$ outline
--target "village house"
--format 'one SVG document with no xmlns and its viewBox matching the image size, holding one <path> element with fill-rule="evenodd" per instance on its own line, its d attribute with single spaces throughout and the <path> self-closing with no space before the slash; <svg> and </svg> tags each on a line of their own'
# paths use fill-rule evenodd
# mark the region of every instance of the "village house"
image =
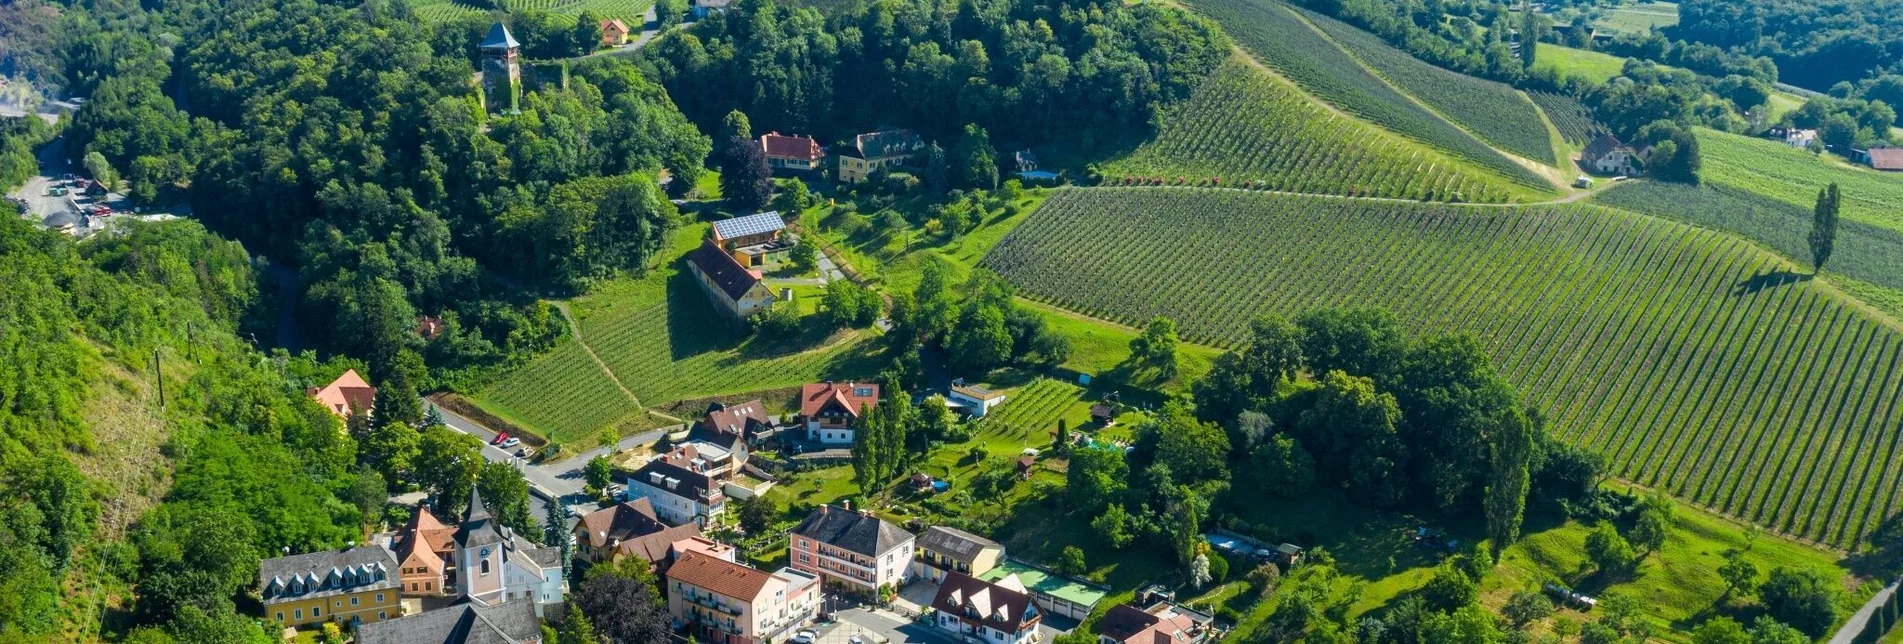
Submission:
<svg viewBox="0 0 1903 644">
<path fill-rule="evenodd" d="M 746 459 L 745 448 L 752 446 L 760 446 L 773 437 L 778 431 L 763 402 L 759 398 L 744 402 L 730 405 L 716 402 L 710 405 L 706 417 L 696 422 L 690 432 L 689 441 L 703 440 L 717 444 L 729 444 L 743 467 Z"/>
<path fill-rule="evenodd" d="M 1814 142 L 1818 140 L 1818 131 L 1813 129 L 1778 127 L 1772 127 L 1767 130 L 1766 135 L 1770 138 L 1781 142 L 1788 146 L 1799 149 L 1806 149 Z"/>
<path fill-rule="evenodd" d="M 1609 134 L 1603 134 L 1589 143 L 1584 149 L 1580 161 L 1582 166 L 1589 171 L 1600 174 L 1625 175 L 1637 175 L 1641 167 L 1638 153 Z"/>
<path fill-rule="evenodd" d="M 975 576 L 982 575 L 996 566 L 1004 558 L 1004 549 L 1001 544 L 966 531 L 944 526 L 930 526 L 917 538 L 913 576 L 914 580 L 934 582 L 941 582 L 949 572 Z"/>
<path fill-rule="evenodd" d="M 599 509 L 582 516 L 573 529 L 577 558 L 594 564 L 613 560 L 617 550 L 623 543 L 668 530 L 669 526 L 659 520 L 648 499 L 640 498 Z M 695 535 L 699 534 L 697 527 L 691 526 Z"/>
<path fill-rule="evenodd" d="M 810 137 L 794 135 L 782 135 L 776 132 L 770 132 L 760 137 L 760 143 L 765 154 L 769 167 L 772 171 L 790 173 L 810 173 L 821 169 L 825 154 L 818 141 Z"/>
<path fill-rule="evenodd" d="M 306 393 L 326 409 L 341 417 L 347 418 L 360 411 L 368 415 L 373 409 L 376 389 L 372 387 L 353 369 L 349 369 L 323 388 L 307 388 Z"/>
<path fill-rule="evenodd" d="M 781 235 L 786 225 L 779 212 L 763 212 L 714 222 L 709 237 L 715 244 L 728 253 L 743 267 L 750 268 L 761 266 L 769 261 L 783 258 L 794 245 L 791 239 L 784 239 Z"/>
<path fill-rule="evenodd" d="M 397 564 L 396 554 L 381 543 L 267 559 L 260 562 L 259 573 L 260 597 L 266 617 L 292 627 L 316 626 L 328 621 L 351 625 L 377 622 L 401 615 L 398 580 L 393 574 Z"/>
<path fill-rule="evenodd" d="M 545 606 L 562 602 L 566 592 L 559 546 L 536 547 L 493 518 L 482 501 L 478 490 L 472 487 L 468 508 L 454 536 L 456 547 L 456 586 L 461 599 L 484 606 L 489 606 L 518 601 L 532 604 L 536 617 L 545 617 Z"/>
<path fill-rule="evenodd" d="M 680 446 L 648 462 L 626 479 L 625 500 L 647 499 L 659 520 L 675 525 L 692 523 L 704 527 L 718 520 L 725 513 L 727 497 L 723 489 L 724 477 L 730 476 L 733 467 L 731 454 L 704 442 Z"/>
<path fill-rule="evenodd" d="M 809 623 L 820 603 L 820 582 L 814 575 L 790 569 L 769 573 L 734 562 L 696 552 L 684 553 L 665 573 L 668 608 L 676 629 L 686 630 L 698 641 L 716 644 L 761 644 L 786 641 L 790 632 Z"/>
<path fill-rule="evenodd" d="M 1170 597 L 1151 588 L 1139 593 L 1132 603 L 1111 607 L 1093 628 L 1099 644 L 1201 644 L 1212 632 L 1213 616 L 1177 605 Z"/>
<path fill-rule="evenodd" d="M 632 31 L 626 23 L 618 19 L 604 19 L 599 21 L 599 28 L 601 35 L 601 45 L 605 47 L 612 47 L 626 44 Z"/>
<path fill-rule="evenodd" d="M 365 624 L 355 632 L 356 644 L 543 644 L 541 624 L 530 603 L 512 602 L 494 606 L 465 603 L 382 622 Z"/>
<path fill-rule="evenodd" d="M 453 589 L 449 582 L 448 569 L 454 558 L 454 539 L 455 529 L 444 525 L 423 505 L 418 505 L 405 526 L 394 535 L 394 547 L 399 563 L 400 593 L 405 596 L 440 596 L 451 593 Z"/>
<path fill-rule="evenodd" d="M 954 410 L 963 411 L 973 418 L 983 417 L 992 409 L 1004 402 L 1007 397 L 1005 393 L 991 390 L 981 386 L 967 384 L 962 377 L 954 380 L 950 387 L 948 401 Z"/>
<path fill-rule="evenodd" d="M 793 568 L 817 575 L 829 584 L 865 595 L 875 595 L 881 587 L 897 588 L 907 582 L 914 554 L 915 536 L 896 525 L 873 516 L 870 512 L 856 513 L 847 507 L 820 506 L 790 532 L 790 560 Z"/>
<path fill-rule="evenodd" d="M 962 573 L 952 572 L 945 576 L 931 605 L 935 614 L 932 618 L 934 625 L 967 641 L 980 641 L 990 644 L 1023 644 L 1035 640 L 1042 614 L 1024 588 L 1011 577 L 995 583 L 986 582 Z"/>
<path fill-rule="evenodd" d="M 770 309 L 776 298 L 762 280 L 762 275 L 745 267 L 731 254 L 719 247 L 714 240 L 709 239 L 689 255 L 689 267 L 716 308 L 733 324 L 742 325 L 748 318 Z"/>
<path fill-rule="evenodd" d="M 829 444 L 851 444 L 854 440 L 855 430 L 861 413 L 877 405 L 880 388 L 877 384 L 848 382 L 842 383 L 827 382 L 803 385 L 801 395 L 800 422 L 805 426 L 808 440 Z"/>
<path fill-rule="evenodd" d="M 840 153 L 837 171 L 837 181 L 844 183 L 858 183 L 864 181 L 877 170 L 904 167 L 908 165 L 914 156 L 926 148 L 925 140 L 909 128 L 874 132 L 856 135 L 852 144 Z"/>
<path fill-rule="evenodd" d="M 712 14 L 725 12 L 729 7 L 732 0 L 694 0 L 690 12 L 695 20 L 703 19 Z"/>
</svg>

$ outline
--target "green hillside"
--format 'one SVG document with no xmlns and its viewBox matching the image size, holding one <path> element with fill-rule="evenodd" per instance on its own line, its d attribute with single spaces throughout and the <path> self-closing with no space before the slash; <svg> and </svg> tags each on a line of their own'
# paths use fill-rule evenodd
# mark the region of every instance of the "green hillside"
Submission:
<svg viewBox="0 0 1903 644">
<path fill-rule="evenodd" d="M 652 4 L 651 0 L 501 0 L 501 4 L 510 12 L 540 11 L 556 15 L 575 16 L 587 10 L 602 19 L 621 19 L 633 26 L 642 21 L 646 11 Z M 410 4 L 418 16 L 428 21 L 441 21 L 466 16 L 486 13 L 490 10 L 477 4 L 452 0 L 419 0 Z"/>
<path fill-rule="evenodd" d="M 1590 113 L 1578 100 L 1566 95 L 1535 91 L 1530 91 L 1528 95 L 1553 123 L 1567 144 L 1582 147 L 1597 135 L 1605 131 L 1604 127 L 1597 122 Z"/>
<path fill-rule="evenodd" d="M 578 319 L 580 340 L 565 337 L 556 349 L 502 376 L 472 398 L 486 409 L 540 434 L 565 441 L 582 440 L 611 425 L 625 432 L 661 424 L 645 409 L 685 400 L 783 389 L 830 377 L 865 377 L 877 370 L 863 362 L 870 329 L 832 335 L 811 318 L 801 336 L 782 340 L 749 337 L 725 325 L 685 265 L 684 255 L 697 244 L 708 226 L 688 226 L 673 234 L 665 254 L 669 261 L 640 279 L 623 279 L 598 286 L 590 294 L 568 302 L 568 307 Z"/>
<path fill-rule="evenodd" d="M 1528 186 L 1550 189 L 1550 185 L 1536 174 L 1506 158 L 1471 135 L 1411 101 L 1301 19 L 1293 10 L 1277 0 L 1195 0 L 1193 7 L 1220 23 L 1222 27 L 1256 58 L 1324 100 L 1348 112 L 1501 173 Z"/>
<path fill-rule="evenodd" d="M 1103 170 L 1113 183 L 1133 178 L 1186 177 L 1197 180 L 1218 176 L 1224 185 L 1253 185 L 1283 191 L 1438 200 L 1459 199 L 1474 202 L 1529 200 L 1535 193 L 1473 164 L 1322 107 L 1285 80 L 1259 70 L 1238 57 L 1211 75 L 1191 98 L 1166 110 L 1157 135 L 1127 156 L 1105 164 Z"/>
<path fill-rule="evenodd" d="M 1032 297 L 1089 315 L 1127 323 L 1162 315 L 1175 318 L 1186 337 L 1222 345 L 1240 341 L 1252 317 L 1324 307 L 1386 307 L 1417 332 L 1471 332 L 1489 348 L 1502 372 L 1548 415 L 1556 433 L 1605 453 L 1615 474 L 1772 528 L 1837 546 L 1850 546 L 1897 510 L 1903 459 L 1895 458 L 1903 373 L 1903 335 L 1789 272 L 1793 266 L 1735 237 L 1587 205 L 1510 208 L 1410 204 L 1197 189 L 1114 188 L 1061 191 L 993 250 L 985 261 Z"/>
<path fill-rule="evenodd" d="M 1390 45 L 1376 36 L 1351 25 L 1311 11 L 1301 10 L 1301 14 L 1337 43 L 1402 90 L 1428 104 L 1431 108 L 1496 146 L 1523 157 L 1549 165 L 1558 164 L 1548 130 L 1540 117 L 1539 110 L 1516 90 L 1508 85 L 1455 72 L 1424 62 Z"/>
<path fill-rule="evenodd" d="M 1903 232 L 1903 175 L 1886 174 L 1786 146 L 1778 142 L 1700 128 L 1698 133 L 1703 161 L 1702 177 L 1707 182 L 1759 194 L 1808 209 L 1814 205 L 1818 191 L 1831 182 L 1839 183 L 1844 197 L 1843 218 Z"/>
</svg>

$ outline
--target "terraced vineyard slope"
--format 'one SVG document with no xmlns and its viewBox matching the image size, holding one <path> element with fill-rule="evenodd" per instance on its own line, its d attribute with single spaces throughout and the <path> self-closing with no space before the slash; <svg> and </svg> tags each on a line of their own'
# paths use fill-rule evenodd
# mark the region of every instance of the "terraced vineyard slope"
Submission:
<svg viewBox="0 0 1903 644">
<path fill-rule="evenodd" d="M 1903 461 L 1896 453 L 1903 416 L 1903 335 L 1789 271 L 1793 266 L 1735 236 L 1583 204 L 1510 208 L 1417 204 L 1187 188 L 1100 188 L 1058 192 L 994 249 L 985 261 L 1031 297 L 1089 315 L 1126 323 L 1170 315 L 1189 339 L 1220 345 L 1239 341 L 1253 317 L 1334 306 L 1385 306 L 1416 332 L 1470 332 L 1485 344 L 1502 372 L 1548 415 L 1560 436 L 1605 453 L 1615 474 L 1777 530 L 1838 546 L 1850 546 L 1901 508 Z"/>
<path fill-rule="evenodd" d="M 1830 182 L 1840 183 L 1843 195 L 1843 218 L 1903 232 L 1903 176 L 1881 173 L 1867 168 L 1847 165 L 1775 142 L 1700 128 L 1697 132 L 1703 161 L 1701 175 L 1705 181 L 1767 196 L 1808 210 L 1814 205 L 1817 192 Z"/>
<path fill-rule="evenodd" d="M 1420 60 L 1366 31 L 1324 15 L 1303 9 L 1297 9 L 1303 16 L 1347 51 L 1404 91 L 1424 102 L 1434 110 L 1494 145 L 1525 158 L 1549 165 L 1558 165 L 1549 133 L 1536 106 L 1510 86 L 1448 70 Z"/>
<path fill-rule="evenodd" d="M 1503 156 L 1473 136 L 1414 103 L 1301 19 L 1290 7 L 1276 0 L 1193 0 L 1194 8 L 1215 20 L 1253 56 L 1327 102 L 1381 126 L 1479 164 L 1531 187 L 1550 190 L 1552 186 L 1533 172 Z"/>
<path fill-rule="evenodd" d="M 1192 97 L 1167 109 L 1159 133 L 1128 156 L 1106 164 L 1103 170 L 1113 183 L 1184 177 L 1200 181 L 1216 176 L 1225 185 L 1245 185 L 1294 192 L 1387 197 L 1432 201 L 1501 202 L 1538 199 L 1535 192 L 1471 163 L 1322 107 L 1289 83 L 1236 58 L 1211 75 Z"/>
<path fill-rule="evenodd" d="M 1606 131 L 1577 99 L 1565 95 L 1545 92 L 1532 91 L 1527 94 L 1546 114 L 1568 144 L 1582 147 L 1600 134 Z M 1572 169 L 1568 166 L 1561 169 Z"/>
</svg>

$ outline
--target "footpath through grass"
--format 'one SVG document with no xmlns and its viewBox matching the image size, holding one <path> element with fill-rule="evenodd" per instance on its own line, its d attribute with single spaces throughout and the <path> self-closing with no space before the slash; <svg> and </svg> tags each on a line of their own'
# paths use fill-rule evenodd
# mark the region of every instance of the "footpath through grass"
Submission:
<svg viewBox="0 0 1903 644">
<path fill-rule="evenodd" d="M 1732 236 L 1586 205 L 1503 208 L 1387 203 L 1203 189 L 1107 188 L 1059 191 L 984 260 L 1032 298 L 1088 315 L 1130 324 L 1161 315 L 1176 319 L 1186 338 L 1225 346 L 1243 340 L 1249 319 L 1325 307 L 1378 306 L 1391 310 L 1414 332 L 1470 332 L 1487 347 L 1496 364 L 1564 438 L 1605 453 L 1613 473 L 1779 531 L 1846 548 L 1901 509 L 1903 459 L 1896 454 L 1903 412 L 1903 335 L 1828 289 L 1815 288 L 1788 263 Z"/>
</svg>

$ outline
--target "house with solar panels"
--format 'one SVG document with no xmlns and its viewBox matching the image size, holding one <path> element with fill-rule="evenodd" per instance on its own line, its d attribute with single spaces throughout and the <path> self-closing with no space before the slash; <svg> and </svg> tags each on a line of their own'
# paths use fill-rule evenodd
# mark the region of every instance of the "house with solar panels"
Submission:
<svg viewBox="0 0 1903 644">
<path fill-rule="evenodd" d="M 782 260 L 795 244 L 792 239 L 783 235 L 785 224 L 779 212 L 766 212 L 714 222 L 709 239 L 722 250 L 728 253 L 744 267 L 751 268 Z"/>
</svg>

